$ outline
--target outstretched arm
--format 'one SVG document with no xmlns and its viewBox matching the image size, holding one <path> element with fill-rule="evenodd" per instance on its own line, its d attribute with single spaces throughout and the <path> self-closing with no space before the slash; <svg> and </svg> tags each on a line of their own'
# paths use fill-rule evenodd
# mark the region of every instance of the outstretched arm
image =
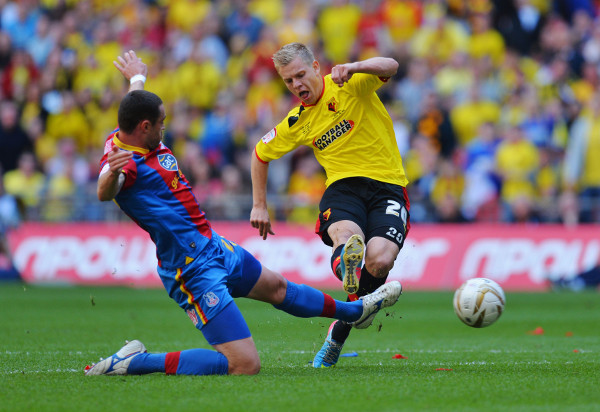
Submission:
<svg viewBox="0 0 600 412">
<path fill-rule="evenodd" d="M 267 188 L 268 164 L 260 162 L 254 153 L 251 160 L 251 172 L 253 199 L 253 206 L 250 217 L 251 224 L 254 228 L 258 228 L 260 235 L 265 239 L 267 238 L 268 234 L 275 235 L 271 228 L 271 224 L 267 204 L 266 196 Z"/>
<path fill-rule="evenodd" d="M 97 186 L 97 193 L 99 200 L 104 201 L 112 200 L 117 195 L 124 183 L 125 177 L 122 170 L 128 163 L 132 156 L 131 152 L 119 150 L 115 145 L 107 155 L 107 163 L 99 175 Z M 114 65 L 130 83 L 129 92 L 136 90 L 143 90 L 147 74 L 147 67 L 132 49 L 121 56 L 117 56 L 117 61 L 113 61 Z"/>
<path fill-rule="evenodd" d="M 332 80 L 340 87 L 351 78 L 354 73 L 362 73 L 371 74 L 382 77 L 390 77 L 396 74 L 399 65 L 396 59 L 384 57 L 375 57 L 365 60 L 356 62 L 337 65 L 332 68 L 331 75 Z"/>
<path fill-rule="evenodd" d="M 123 56 L 118 56 L 117 61 L 113 61 L 114 66 L 117 68 L 130 83 L 129 92 L 136 90 L 143 90 L 148 71 L 146 64 L 142 62 L 142 58 L 137 57 L 135 51 L 131 50 L 124 53 Z"/>
</svg>

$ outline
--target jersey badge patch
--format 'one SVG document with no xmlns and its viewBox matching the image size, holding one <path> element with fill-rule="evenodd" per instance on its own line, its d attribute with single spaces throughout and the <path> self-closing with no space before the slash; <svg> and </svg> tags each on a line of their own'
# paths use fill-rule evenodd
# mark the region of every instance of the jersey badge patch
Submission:
<svg viewBox="0 0 600 412">
<path fill-rule="evenodd" d="M 327 210 L 323 212 L 323 217 L 325 221 L 329 220 L 331 213 L 331 208 L 328 208 Z"/>
<path fill-rule="evenodd" d="M 161 166 L 165 169 L 169 171 L 174 171 L 178 170 L 177 162 L 175 158 L 172 154 L 160 154 L 162 155 L 158 155 L 158 161 Z"/>
<path fill-rule="evenodd" d="M 207 293 L 203 295 L 203 297 L 206 303 L 209 307 L 213 307 L 217 305 L 219 303 L 219 299 L 217 295 L 212 292 L 207 292 Z"/>
<path fill-rule="evenodd" d="M 268 143 L 275 138 L 277 133 L 276 128 L 273 128 L 273 129 L 263 136 L 261 139 L 264 144 L 266 144 Z"/>
<path fill-rule="evenodd" d="M 104 154 L 108 153 L 112 148 L 112 139 L 108 139 L 105 143 L 104 150 Z"/>
<path fill-rule="evenodd" d="M 186 311 L 189 317 L 195 326 L 197 326 L 199 321 L 196 313 L 195 310 L 191 309 L 189 309 Z"/>
</svg>

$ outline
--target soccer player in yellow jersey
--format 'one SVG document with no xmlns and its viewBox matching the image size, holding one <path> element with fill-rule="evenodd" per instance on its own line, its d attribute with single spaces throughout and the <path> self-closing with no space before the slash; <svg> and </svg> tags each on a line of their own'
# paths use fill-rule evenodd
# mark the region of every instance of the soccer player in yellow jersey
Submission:
<svg viewBox="0 0 600 412">
<path fill-rule="evenodd" d="M 320 202 L 316 231 L 326 245 L 332 246 L 332 268 L 352 300 L 367 294 L 384 284 L 409 230 L 409 203 L 405 187 L 407 182 L 390 117 L 375 91 L 397 72 L 398 63 L 392 58 L 376 57 L 357 62 L 336 65 L 328 76 L 321 76 L 319 64 L 311 50 L 301 43 L 289 43 L 274 54 L 273 59 L 276 68 L 290 92 L 301 100 L 301 104 L 289 112 L 288 116 L 257 142 L 251 164 L 253 191 L 253 205 L 250 221 L 264 239 L 273 234 L 266 199 L 266 188 L 269 162 L 279 158 L 301 145 L 310 146 L 327 175 L 327 188 Z M 343 345 L 352 327 L 345 322 L 333 322 L 324 345 L 313 361 L 313 367 L 330 367 L 336 364 Z"/>
</svg>

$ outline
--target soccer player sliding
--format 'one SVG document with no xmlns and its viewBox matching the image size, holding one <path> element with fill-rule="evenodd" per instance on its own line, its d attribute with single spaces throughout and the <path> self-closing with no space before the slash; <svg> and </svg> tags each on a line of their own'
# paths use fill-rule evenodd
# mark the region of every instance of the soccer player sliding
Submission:
<svg viewBox="0 0 600 412">
<path fill-rule="evenodd" d="M 129 92 L 121 101 L 118 113 L 118 128 L 107 137 L 100 165 L 97 192 L 101 201 L 114 200 L 120 208 L 148 233 L 155 244 L 158 260 L 158 273 L 169 295 L 187 314 L 214 350 L 200 348 L 160 353 L 147 353 L 145 346 L 138 339 L 129 342 L 114 354 L 85 369 L 85 375 L 109 375 L 144 374 L 158 372 L 187 375 L 240 374 L 257 374 L 260 369 L 260 359 L 249 329 L 233 298 L 244 297 L 270 303 L 276 308 L 298 317 L 326 317 L 341 320 L 356 328 L 367 328 L 381 309 L 393 305 L 399 298 L 402 288 L 399 282 L 389 282 L 357 301 L 343 302 L 311 287 L 289 281 L 280 274 L 266 268 L 246 250 L 215 232 L 200 207 L 171 150 L 161 143 L 167 115 L 162 101 L 156 94 L 143 90 L 148 68 L 132 50 L 119 57 L 115 66 L 130 83 Z"/>
</svg>

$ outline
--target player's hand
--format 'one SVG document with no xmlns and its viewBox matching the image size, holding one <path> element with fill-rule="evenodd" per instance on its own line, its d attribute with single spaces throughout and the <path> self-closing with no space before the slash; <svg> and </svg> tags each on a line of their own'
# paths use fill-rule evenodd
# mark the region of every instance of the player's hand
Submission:
<svg viewBox="0 0 600 412">
<path fill-rule="evenodd" d="M 113 146 L 111 151 L 108 153 L 107 158 L 111 174 L 119 175 L 123 169 L 133 157 L 132 153 L 127 151 L 121 150 L 116 146 Z"/>
<path fill-rule="evenodd" d="M 352 76 L 351 70 L 351 63 L 346 63 L 348 64 L 343 64 L 334 66 L 331 71 L 331 80 L 335 83 L 341 88 L 345 83 L 349 81 Z"/>
<path fill-rule="evenodd" d="M 266 208 L 258 208 L 254 207 L 251 211 L 250 220 L 252 227 L 258 228 L 259 232 L 264 241 L 266 240 L 269 234 L 274 235 L 276 234 L 272 231 L 270 219 L 268 211 Z"/>
<path fill-rule="evenodd" d="M 123 56 L 118 56 L 117 59 L 119 61 L 113 61 L 114 66 L 119 70 L 128 81 L 135 75 L 139 74 L 147 76 L 148 72 L 147 65 L 143 63 L 141 58 L 137 57 L 136 53 L 132 50 L 124 53 Z"/>
</svg>

